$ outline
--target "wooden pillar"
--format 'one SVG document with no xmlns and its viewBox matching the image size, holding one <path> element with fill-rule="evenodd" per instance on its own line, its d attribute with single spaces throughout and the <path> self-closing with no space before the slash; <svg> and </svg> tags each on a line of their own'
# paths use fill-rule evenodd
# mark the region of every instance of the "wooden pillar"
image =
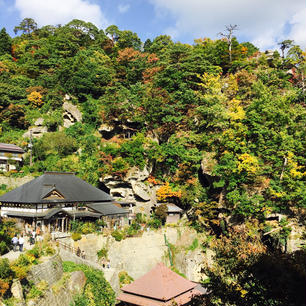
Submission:
<svg viewBox="0 0 306 306">
<path fill-rule="evenodd" d="M 62 218 L 61 231 L 62 232 L 64 232 L 64 218 Z"/>
<path fill-rule="evenodd" d="M 50 221 L 52 220 L 49 220 L 48 227 L 48 232 L 51 233 L 51 226 Z"/>
</svg>

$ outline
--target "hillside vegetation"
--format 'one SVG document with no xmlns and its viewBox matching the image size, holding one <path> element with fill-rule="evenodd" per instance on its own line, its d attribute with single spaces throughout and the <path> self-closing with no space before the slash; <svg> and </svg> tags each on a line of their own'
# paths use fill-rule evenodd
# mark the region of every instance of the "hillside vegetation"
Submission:
<svg viewBox="0 0 306 306">
<path fill-rule="evenodd" d="M 31 173 L 38 174 L 46 170 L 73 171 L 90 183 L 97 184 L 99 178 L 107 176 L 124 177 L 132 166 L 152 169 L 147 183 L 163 185 L 159 195 L 161 200 L 172 198 L 183 208 L 187 209 L 190 224 L 200 231 L 206 231 L 221 238 L 215 245 L 221 265 L 231 266 L 230 271 L 214 270 L 210 276 L 212 282 L 223 285 L 212 303 L 216 305 L 245 305 L 246 301 L 251 305 L 299 305 L 289 301 L 282 303 L 278 292 L 255 303 L 257 297 L 269 291 L 268 285 L 259 278 L 252 283 L 246 276 L 254 273 L 258 258 L 268 265 L 270 257 L 264 258 L 267 250 L 260 240 L 261 233 L 270 231 L 272 226 L 265 222 L 265 217 L 272 213 L 281 213 L 286 216 L 279 225 L 281 229 L 270 245 L 279 250 L 282 241 L 286 240 L 291 230 L 286 218 L 294 218 L 298 222 L 304 222 L 306 203 L 306 94 L 305 87 L 306 53 L 292 43 L 281 44 L 282 55 L 277 52 L 262 53 L 249 42 L 240 43 L 233 37 L 231 55 L 225 39 L 213 40 L 206 38 L 198 39 L 191 45 L 172 41 L 169 36 L 162 35 L 142 43 L 136 33 L 111 26 L 104 31 L 90 23 L 74 20 L 63 26 L 46 26 L 38 29 L 33 19 L 25 19 L 16 29 L 21 35 L 11 38 L 3 28 L 0 34 L 0 142 L 14 143 L 26 149 L 30 139 L 21 137 L 38 118 L 42 118 L 49 132 L 34 141 L 32 167 L 27 156 L 21 175 Z M 76 104 L 83 114 L 82 123 L 78 122 L 67 128 L 63 128 L 63 103 L 68 94 L 70 103 Z M 292 257 L 273 262 L 280 262 L 289 269 Z M 286 297 L 294 292 L 290 284 Z M 245 246 L 242 252 L 236 249 L 237 245 Z M 306 272 L 299 265 L 299 271 L 292 275 Z M 227 290 L 234 290 L 237 295 L 229 295 Z M 114 133 L 102 133 L 103 129 Z"/>
</svg>

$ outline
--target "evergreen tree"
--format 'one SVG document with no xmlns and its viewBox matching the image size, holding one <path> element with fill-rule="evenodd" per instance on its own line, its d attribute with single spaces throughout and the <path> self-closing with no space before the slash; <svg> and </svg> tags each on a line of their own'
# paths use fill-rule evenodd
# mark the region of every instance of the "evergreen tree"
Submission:
<svg viewBox="0 0 306 306">
<path fill-rule="evenodd" d="M 0 56 L 11 52 L 11 38 L 8 33 L 7 33 L 5 28 L 2 28 L 1 32 L 0 30 Z"/>
</svg>

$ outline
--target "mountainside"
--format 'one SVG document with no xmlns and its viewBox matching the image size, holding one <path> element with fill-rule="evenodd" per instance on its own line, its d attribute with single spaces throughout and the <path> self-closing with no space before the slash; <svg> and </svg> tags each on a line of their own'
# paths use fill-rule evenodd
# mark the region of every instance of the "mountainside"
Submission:
<svg viewBox="0 0 306 306">
<path fill-rule="evenodd" d="M 189 224 L 199 231 L 206 231 L 219 239 L 215 246 L 220 252 L 220 265 L 235 264 L 224 259 L 229 251 L 238 260 L 232 271 L 214 271 L 224 282 L 218 295 L 233 285 L 238 295 L 233 298 L 245 303 L 252 286 L 246 279 L 242 282 L 235 272 L 240 269 L 245 272 L 251 261 L 269 250 L 286 250 L 286 242 L 291 230 L 291 221 L 304 229 L 306 201 L 306 93 L 305 89 L 306 53 L 294 44 L 281 44 L 282 56 L 277 52 L 261 52 L 249 42 L 240 43 L 233 37 L 230 50 L 228 40 L 197 39 L 193 45 L 173 42 L 169 36 L 162 35 L 142 43 L 136 33 L 111 26 L 104 31 L 90 23 L 74 20 L 63 26 L 46 26 L 39 29 L 33 20 L 29 19 L 17 29 L 24 33 L 11 39 L 4 29 L 0 32 L 0 142 L 13 143 L 27 150 L 32 132 L 33 138 L 33 165 L 28 154 L 22 167 L 14 176 L 37 175 L 45 171 L 72 171 L 90 183 L 98 186 L 103 181 L 111 191 L 113 196 L 142 203 L 170 201 L 187 210 Z M 285 267 L 290 258 L 283 258 L 281 262 Z M 270 238 L 262 244 L 262 237 Z M 241 253 L 236 247 L 243 246 Z M 222 284 L 217 277 L 216 283 Z M 301 237 L 306 233 L 302 230 Z"/>
</svg>

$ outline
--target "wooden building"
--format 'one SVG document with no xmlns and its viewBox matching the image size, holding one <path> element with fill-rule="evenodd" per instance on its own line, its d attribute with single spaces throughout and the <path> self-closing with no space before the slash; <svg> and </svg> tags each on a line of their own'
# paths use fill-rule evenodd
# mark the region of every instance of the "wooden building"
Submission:
<svg viewBox="0 0 306 306">
<path fill-rule="evenodd" d="M 194 283 L 184 278 L 166 267 L 163 263 L 159 263 L 150 271 L 142 277 L 127 285 L 121 288 L 122 292 L 116 299 L 120 301 L 119 306 L 169 306 L 176 305 L 180 306 L 189 304 L 193 296 L 197 295 L 201 295 L 204 293 L 203 288 L 196 283 Z"/>
<path fill-rule="evenodd" d="M 152 207 L 152 211 L 155 211 L 156 208 L 161 205 L 166 205 L 167 207 L 167 213 L 166 224 L 175 223 L 177 223 L 181 218 L 184 211 L 179 207 L 173 203 L 157 203 L 156 205 Z"/>
<path fill-rule="evenodd" d="M 43 175 L 7 193 L 0 197 L 1 217 L 11 217 L 19 219 L 25 226 L 32 229 L 38 226 L 44 231 L 68 231 L 70 220 L 94 221 L 101 218 L 107 218 L 115 219 L 118 225 L 122 225 L 127 222 L 128 211 L 113 204 L 113 199 L 110 195 L 80 179 L 72 173 L 54 172 L 46 172 Z"/>
<path fill-rule="evenodd" d="M 15 170 L 16 168 L 16 163 L 21 163 L 23 159 L 23 155 L 25 152 L 23 149 L 13 144 L 0 143 L 0 171 L 7 172 L 5 171 Z"/>
</svg>

